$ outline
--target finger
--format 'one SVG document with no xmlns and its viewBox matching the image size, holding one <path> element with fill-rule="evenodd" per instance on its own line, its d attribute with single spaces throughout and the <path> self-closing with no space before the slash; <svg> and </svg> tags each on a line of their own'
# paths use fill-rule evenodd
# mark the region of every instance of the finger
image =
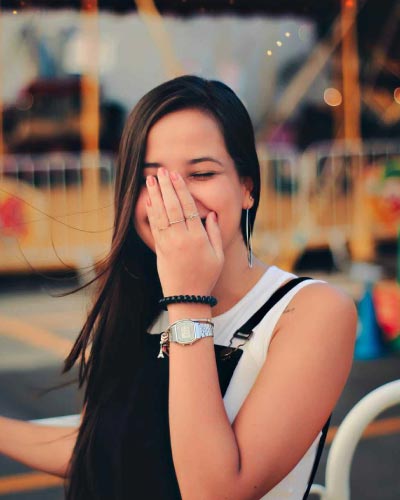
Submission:
<svg viewBox="0 0 400 500">
<path fill-rule="evenodd" d="M 190 192 L 181 176 L 176 172 L 172 172 L 171 177 L 176 194 L 182 208 L 183 216 L 185 217 L 188 229 L 193 230 L 197 230 L 204 231 L 203 225 L 198 215 L 197 208 L 194 200 Z"/>
<path fill-rule="evenodd" d="M 155 221 L 153 208 L 151 202 L 150 198 L 148 197 L 146 201 L 146 209 L 150 227 L 153 236 L 155 240 L 155 242 L 158 236 L 157 231 L 158 233 L 158 229 Z"/>
<path fill-rule="evenodd" d="M 149 222 L 151 226 L 152 230 L 158 230 L 162 228 L 168 227 L 169 223 L 168 217 L 166 212 L 159 187 L 156 178 L 152 176 L 147 176 L 146 181 L 147 189 L 150 202 L 150 205 L 146 203 L 149 218 Z"/>
<path fill-rule="evenodd" d="M 159 168 L 157 173 L 161 194 L 170 225 L 171 223 L 176 231 L 186 230 L 186 224 L 184 215 L 181 204 L 171 180 L 169 173 L 165 168 Z"/>
<path fill-rule="evenodd" d="M 215 212 L 210 212 L 206 218 L 206 225 L 205 225 L 208 237 L 211 244 L 216 254 L 219 259 L 223 259 L 224 255 L 223 253 L 223 249 L 221 233 L 220 229 Z"/>
</svg>

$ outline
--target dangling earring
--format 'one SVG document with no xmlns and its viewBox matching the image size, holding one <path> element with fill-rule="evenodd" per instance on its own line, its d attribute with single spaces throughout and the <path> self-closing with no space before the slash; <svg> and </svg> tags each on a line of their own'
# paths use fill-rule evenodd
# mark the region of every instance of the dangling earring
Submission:
<svg viewBox="0 0 400 500">
<path fill-rule="evenodd" d="M 252 242 L 252 238 L 250 229 L 249 218 L 249 208 L 247 208 L 246 211 L 246 221 L 245 225 L 246 231 L 246 244 L 248 256 L 248 264 L 249 268 L 253 268 L 253 261 Z"/>
</svg>

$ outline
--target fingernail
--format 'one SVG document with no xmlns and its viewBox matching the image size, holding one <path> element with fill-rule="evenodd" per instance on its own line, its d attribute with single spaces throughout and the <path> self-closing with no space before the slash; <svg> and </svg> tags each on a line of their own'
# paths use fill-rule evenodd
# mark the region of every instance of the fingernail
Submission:
<svg viewBox="0 0 400 500">
<path fill-rule="evenodd" d="M 164 176 L 168 176 L 168 173 L 167 169 L 166 169 L 162 167 L 159 169 L 160 175 Z"/>
<path fill-rule="evenodd" d="M 153 176 L 149 175 L 148 177 L 147 175 L 146 182 L 148 186 L 154 186 L 155 184 L 155 180 Z"/>
<path fill-rule="evenodd" d="M 178 180 L 179 177 L 178 176 L 177 172 L 173 171 L 170 174 L 171 179 L 175 181 Z"/>
</svg>

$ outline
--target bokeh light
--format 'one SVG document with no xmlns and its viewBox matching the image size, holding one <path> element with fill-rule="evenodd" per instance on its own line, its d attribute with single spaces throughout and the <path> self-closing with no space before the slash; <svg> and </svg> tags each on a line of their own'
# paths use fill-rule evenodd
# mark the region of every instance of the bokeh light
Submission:
<svg viewBox="0 0 400 500">
<path fill-rule="evenodd" d="M 289 32 L 285 32 L 285 35 L 288 39 L 291 35 L 291 33 Z"/>
<path fill-rule="evenodd" d="M 267 54 L 268 56 L 272 56 L 272 51 L 271 50 L 267 50 Z"/>
<path fill-rule="evenodd" d="M 278 40 L 277 42 L 276 40 L 276 45 L 280 47 L 282 46 L 282 42 Z"/>
<path fill-rule="evenodd" d="M 338 106 L 342 103 L 342 95 L 340 91 L 334 88 L 326 88 L 324 92 L 324 100 L 326 104 L 333 107 Z"/>
<path fill-rule="evenodd" d="M 394 99 L 396 102 L 396 103 L 400 104 L 400 87 L 397 87 L 394 91 L 393 96 L 394 94 Z"/>
</svg>

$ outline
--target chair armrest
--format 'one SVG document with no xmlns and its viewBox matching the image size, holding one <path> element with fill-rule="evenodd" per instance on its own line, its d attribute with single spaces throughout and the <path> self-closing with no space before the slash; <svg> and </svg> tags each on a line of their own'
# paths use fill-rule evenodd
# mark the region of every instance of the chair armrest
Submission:
<svg viewBox="0 0 400 500">
<path fill-rule="evenodd" d="M 351 464 L 356 447 L 367 425 L 375 419 L 375 417 L 385 410 L 400 403 L 400 379 L 381 386 L 371 392 L 361 399 L 350 411 L 340 425 L 332 443 L 328 456 L 326 468 L 326 492 L 323 498 L 326 500 L 350 500 L 350 472 Z"/>
<path fill-rule="evenodd" d="M 32 420 L 29 422 L 35 423 L 41 425 L 50 425 L 64 427 L 78 427 L 80 424 L 81 414 L 75 414 L 73 415 L 69 415 L 50 418 Z"/>
</svg>

